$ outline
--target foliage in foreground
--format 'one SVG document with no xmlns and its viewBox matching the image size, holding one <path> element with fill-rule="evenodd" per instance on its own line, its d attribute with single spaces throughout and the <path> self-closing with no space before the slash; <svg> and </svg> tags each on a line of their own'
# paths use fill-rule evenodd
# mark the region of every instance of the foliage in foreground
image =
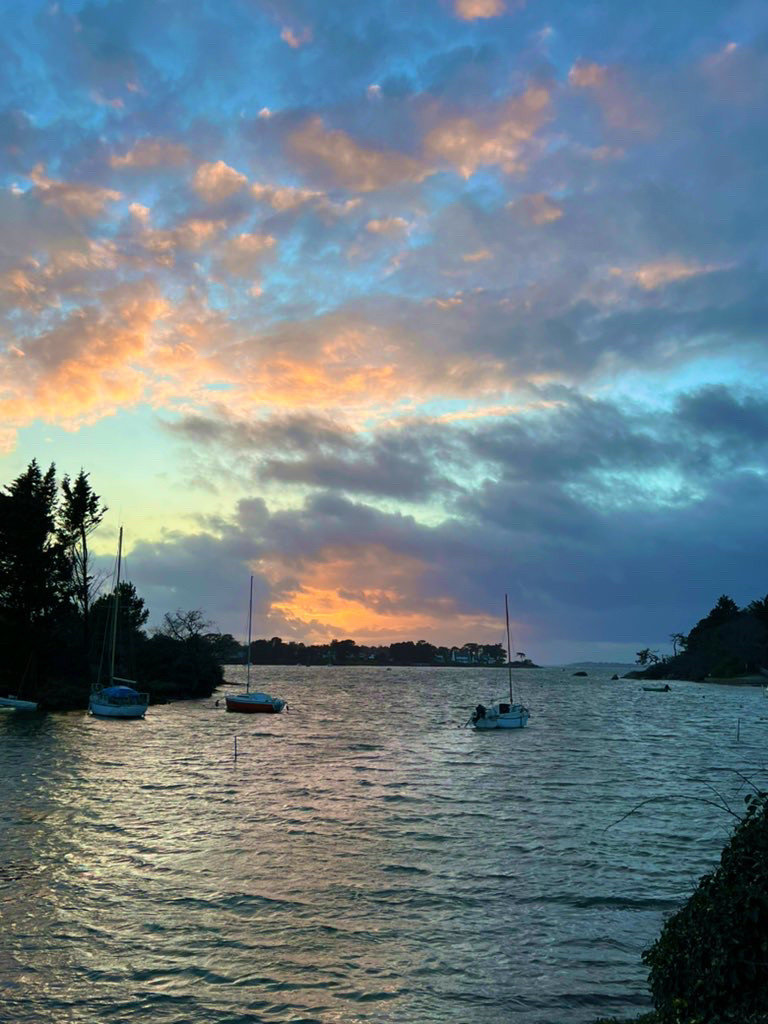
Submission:
<svg viewBox="0 0 768 1024">
<path fill-rule="evenodd" d="M 760 792 L 747 798 L 746 813 L 723 850 L 718 867 L 702 877 L 695 891 L 681 908 L 665 922 L 658 939 L 643 954 L 643 962 L 650 968 L 649 979 L 655 1011 L 637 1019 L 633 1024 L 768 1024 L 768 815 L 768 793 Z M 601 1019 L 594 1024 L 622 1024 L 617 1020 Z"/>
<path fill-rule="evenodd" d="M 719 866 L 701 879 L 693 894 L 681 909 L 666 922 L 658 939 L 643 955 L 643 961 L 651 968 L 649 978 L 655 1007 L 661 1024 L 725 1022 L 729 1021 L 768 1020 L 768 823 L 768 794 L 760 793 L 747 798 L 747 811 L 722 853 Z"/>
</svg>

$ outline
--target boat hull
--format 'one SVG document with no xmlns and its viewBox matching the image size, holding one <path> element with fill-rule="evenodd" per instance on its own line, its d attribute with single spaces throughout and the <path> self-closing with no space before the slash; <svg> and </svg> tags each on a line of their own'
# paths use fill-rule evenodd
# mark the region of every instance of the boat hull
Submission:
<svg viewBox="0 0 768 1024">
<path fill-rule="evenodd" d="M 527 726 L 530 716 L 528 709 L 521 705 L 511 705 L 504 704 L 503 706 L 493 705 L 488 709 L 484 709 L 485 713 L 479 716 L 476 710 L 471 719 L 471 724 L 476 731 L 485 731 L 503 729 L 518 729 Z"/>
<path fill-rule="evenodd" d="M 38 710 L 38 704 L 32 701 L 28 701 L 9 696 L 9 697 L 0 698 L 0 707 L 10 708 L 21 711 L 34 711 Z"/>
<path fill-rule="evenodd" d="M 88 709 L 91 714 L 99 717 L 118 718 L 122 719 L 143 717 L 149 705 L 149 695 L 135 690 L 131 687 L 122 685 L 118 686 L 112 686 L 94 689 L 90 696 Z"/>
<path fill-rule="evenodd" d="M 285 708 L 285 702 L 279 698 L 271 697 L 264 694 L 246 694 L 242 695 L 227 695 L 225 699 L 226 710 L 230 712 L 273 714 L 279 713 Z"/>
<path fill-rule="evenodd" d="M 125 719 L 132 718 L 139 718 L 144 717 L 148 704 L 134 705 L 124 705 L 118 706 L 91 700 L 89 703 L 89 712 L 93 715 L 98 717 L 121 718 Z"/>
</svg>

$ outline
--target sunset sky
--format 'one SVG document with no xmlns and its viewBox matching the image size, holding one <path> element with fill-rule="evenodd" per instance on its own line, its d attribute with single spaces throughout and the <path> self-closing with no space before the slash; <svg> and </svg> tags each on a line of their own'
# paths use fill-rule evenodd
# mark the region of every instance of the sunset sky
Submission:
<svg viewBox="0 0 768 1024">
<path fill-rule="evenodd" d="M 641 646 L 670 650 L 669 633 L 688 630 L 726 592 L 741 604 L 768 592 L 768 280 L 768 6 L 761 0 L 620 3 L 559 0 L 117 0 L 110 2 L 7 0 L 2 6 L 0 121 L 0 482 L 9 483 L 33 459 L 74 476 L 83 466 L 110 509 L 96 540 L 106 566 L 114 553 L 118 523 L 125 527 L 128 573 L 158 621 L 166 610 L 199 607 L 222 630 L 245 634 L 249 574 L 254 574 L 254 634 L 315 643 L 348 637 L 365 644 L 424 639 L 434 643 L 503 642 L 504 592 L 509 593 L 515 647 L 539 662 L 630 660 Z"/>
</svg>

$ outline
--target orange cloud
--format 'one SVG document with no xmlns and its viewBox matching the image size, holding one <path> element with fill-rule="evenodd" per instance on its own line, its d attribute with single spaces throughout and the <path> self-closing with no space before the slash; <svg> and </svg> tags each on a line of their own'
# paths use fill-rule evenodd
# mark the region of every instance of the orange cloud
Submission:
<svg viewBox="0 0 768 1024">
<path fill-rule="evenodd" d="M 34 191 L 44 202 L 52 205 L 75 217 L 93 218 L 102 214 L 107 204 L 121 199 L 123 194 L 114 190 L 86 184 L 78 184 L 56 181 L 45 176 L 42 163 L 34 167 L 29 176 L 35 185 Z"/>
<path fill-rule="evenodd" d="M 215 162 L 202 163 L 198 168 L 194 176 L 192 184 L 196 192 L 207 202 L 217 202 L 227 198 L 247 185 L 248 181 L 247 177 L 228 165 L 222 159 Z"/>
<path fill-rule="evenodd" d="M 498 165 L 507 173 L 519 172 L 525 168 L 525 148 L 549 115 L 550 93 L 544 86 L 532 86 L 520 96 L 512 98 L 491 111 L 474 117 L 447 117 L 428 133 L 425 139 L 425 152 L 431 160 L 450 164 L 465 178 L 469 178 L 481 166 Z"/>
<path fill-rule="evenodd" d="M 39 418 L 73 430 L 142 401 L 164 406 L 182 399 L 194 403 L 214 382 L 228 379 L 226 371 L 208 353 L 214 338 L 218 344 L 226 344 L 227 324 L 189 303 L 170 304 L 151 284 L 102 294 L 98 305 L 74 311 L 49 330 L 29 338 L 0 357 L 0 428 L 8 439 L 19 428 Z"/>
<path fill-rule="evenodd" d="M 168 229 L 153 229 L 150 225 L 150 211 L 140 204 L 131 204 L 130 211 L 138 228 L 137 241 L 161 264 L 169 267 L 174 265 L 176 250 L 196 251 L 227 227 L 226 221 L 201 218 L 190 218 Z"/>
<path fill-rule="evenodd" d="M 276 242 L 274 236 L 256 233 L 243 233 L 225 242 L 217 249 L 218 261 L 222 267 L 235 276 L 246 277 L 254 273 L 263 260 L 264 256 L 274 248 Z"/>
<path fill-rule="evenodd" d="M 310 643 L 326 643 L 331 639 L 351 638 L 360 643 L 388 643 L 398 639 L 411 640 L 424 636 L 436 637 L 438 642 L 453 643 L 457 636 L 472 636 L 480 641 L 497 642 L 501 627 L 500 620 L 490 616 L 466 615 L 459 612 L 453 598 L 423 598 L 419 584 L 427 565 L 420 559 L 395 552 L 380 544 L 352 544 L 343 548 L 330 546 L 319 552 L 315 559 L 296 565 L 275 561 L 270 564 L 261 563 L 259 567 L 279 588 L 282 578 L 299 576 L 300 583 L 285 589 L 281 599 L 273 603 L 273 610 L 300 624 Z"/>
<path fill-rule="evenodd" d="M 367 232 L 388 236 L 397 236 L 407 232 L 410 226 L 408 221 L 401 217 L 391 217 L 389 218 L 373 219 L 367 222 L 366 226 Z"/>
<path fill-rule="evenodd" d="M 508 208 L 520 214 L 537 225 L 551 223 L 561 218 L 563 214 L 562 208 L 548 196 L 542 193 L 536 193 L 521 197 L 519 200 L 508 204 Z"/>
<path fill-rule="evenodd" d="M 190 155 L 186 146 L 161 139 L 142 139 L 129 151 L 122 155 L 113 155 L 110 159 L 110 165 L 114 168 L 131 168 L 142 169 L 160 166 L 178 166 L 186 163 Z"/>
<path fill-rule="evenodd" d="M 329 173 L 336 182 L 361 192 L 368 192 L 409 181 L 420 182 L 431 172 L 421 161 L 396 151 L 367 148 L 357 143 L 344 130 L 327 130 L 321 117 L 313 117 L 289 137 L 289 146 L 297 156 Z"/>
<path fill-rule="evenodd" d="M 711 273 L 723 269 L 724 265 L 703 265 L 687 264 L 677 260 L 663 260 L 642 265 L 632 269 L 612 268 L 611 273 L 615 276 L 619 276 L 627 278 L 645 290 L 653 290 L 673 282 Z"/>
<path fill-rule="evenodd" d="M 493 18 L 503 14 L 506 8 L 503 0 L 455 0 L 454 10 L 457 16 L 463 20 L 471 21 L 472 20 Z"/>
<path fill-rule="evenodd" d="M 577 88 L 593 88 L 601 86 L 605 83 L 607 74 L 607 67 L 598 64 L 594 62 L 577 61 L 571 68 L 568 76 L 568 80 L 571 85 Z"/>
<path fill-rule="evenodd" d="M 279 37 L 292 48 L 297 49 L 303 45 L 311 41 L 312 37 L 312 32 L 310 28 L 306 27 L 297 34 L 290 26 L 284 26 Z"/>
<path fill-rule="evenodd" d="M 310 200 L 326 198 L 324 192 L 291 186 L 285 186 L 255 183 L 251 187 L 251 192 L 256 200 L 266 202 L 276 210 L 283 211 L 294 208 Z"/>
</svg>

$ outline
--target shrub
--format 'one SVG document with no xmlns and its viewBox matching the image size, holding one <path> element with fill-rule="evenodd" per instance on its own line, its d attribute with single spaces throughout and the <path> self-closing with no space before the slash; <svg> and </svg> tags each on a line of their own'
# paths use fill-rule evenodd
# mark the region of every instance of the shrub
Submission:
<svg viewBox="0 0 768 1024">
<path fill-rule="evenodd" d="M 768 807 L 768 793 L 759 793 L 746 799 L 746 815 L 737 827 L 723 851 L 718 868 L 702 877 L 695 891 L 683 907 L 667 920 L 658 939 L 643 955 L 643 961 L 650 968 L 649 979 L 659 1024 L 745 1024 L 749 1021 L 768 1022 Z"/>
</svg>

